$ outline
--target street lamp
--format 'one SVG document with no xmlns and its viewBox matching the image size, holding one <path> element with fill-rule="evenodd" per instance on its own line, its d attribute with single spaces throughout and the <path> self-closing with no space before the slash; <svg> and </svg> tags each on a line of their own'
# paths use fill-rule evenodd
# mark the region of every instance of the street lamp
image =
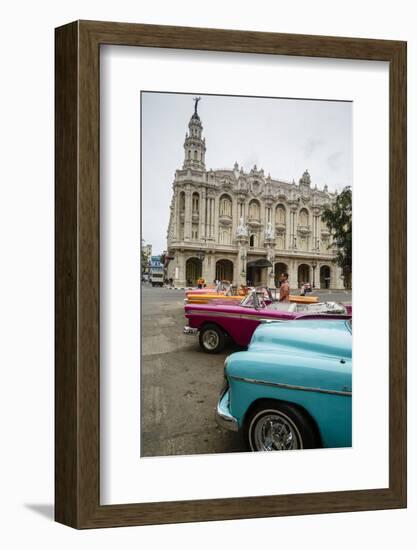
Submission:
<svg viewBox="0 0 417 550">
<path fill-rule="evenodd" d="M 315 270 L 317 266 L 317 262 L 313 261 L 312 263 L 313 273 L 313 290 L 315 287 Z"/>
<path fill-rule="evenodd" d="M 271 266 L 270 277 L 274 277 L 275 273 L 274 274 L 274 269 L 273 265 L 274 266 L 275 257 L 276 256 L 272 255 L 269 260 L 271 262 Z"/>
<path fill-rule="evenodd" d="M 203 261 L 206 255 L 204 250 L 201 249 L 196 252 L 196 255 L 200 262 L 200 274 L 198 278 L 204 277 L 203 276 Z M 201 288 L 200 285 L 199 288 Z"/>
<path fill-rule="evenodd" d="M 242 262 L 242 274 L 246 273 L 245 272 L 245 263 L 247 256 L 243 253 L 240 258 Z"/>
<path fill-rule="evenodd" d="M 196 252 L 197 259 L 198 258 L 201 262 L 203 261 L 205 257 L 205 252 L 201 249 Z"/>
</svg>

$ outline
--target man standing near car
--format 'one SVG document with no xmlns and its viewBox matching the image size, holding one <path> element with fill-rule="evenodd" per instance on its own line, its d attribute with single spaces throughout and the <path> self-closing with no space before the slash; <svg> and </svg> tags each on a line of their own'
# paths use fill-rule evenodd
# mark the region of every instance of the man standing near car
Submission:
<svg viewBox="0 0 417 550">
<path fill-rule="evenodd" d="M 280 279 L 280 293 L 279 302 L 289 302 L 290 289 L 288 281 L 288 273 L 285 272 L 281 274 Z"/>
</svg>

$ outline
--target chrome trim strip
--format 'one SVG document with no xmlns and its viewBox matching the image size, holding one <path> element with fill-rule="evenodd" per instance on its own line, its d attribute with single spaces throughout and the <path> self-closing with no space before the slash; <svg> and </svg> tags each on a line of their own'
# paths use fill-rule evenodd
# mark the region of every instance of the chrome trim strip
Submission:
<svg viewBox="0 0 417 550">
<path fill-rule="evenodd" d="M 231 376 L 232 379 L 239 381 L 256 384 L 281 388 L 286 389 L 306 391 L 320 393 L 348 396 L 352 396 L 352 391 L 348 391 L 334 390 L 302 386 L 287 384 L 258 380 L 245 377 Z"/>
<path fill-rule="evenodd" d="M 226 312 L 205 311 L 197 310 L 189 310 L 185 311 L 186 315 L 192 315 L 208 317 L 227 317 L 243 319 L 250 320 L 269 321 L 276 322 L 287 322 L 293 319 L 282 319 L 271 317 L 266 318 L 263 316 L 254 314 L 254 315 Z"/>
</svg>

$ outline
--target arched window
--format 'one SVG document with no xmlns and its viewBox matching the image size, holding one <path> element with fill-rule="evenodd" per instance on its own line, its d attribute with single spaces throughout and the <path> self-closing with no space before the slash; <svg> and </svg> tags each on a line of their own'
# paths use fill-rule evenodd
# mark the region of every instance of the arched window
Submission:
<svg viewBox="0 0 417 550">
<path fill-rule="evenodd" d="M 329 266 L 327 265 L 322 265 L 320 268 L 320 287 L 323 288 L 330 288 L 331 278 L 331 270 Z"/>
<path fill-rule="evenodd" d="M 232 202 L 229 196 L 227 195 L 222 195 L 220 199 L 220 203 L 219 210 L 220 216 L 227 216 L 232 217 Z"/>
<path fill-rule="evenodd" d="M 279 204 L 276 209 L 276 223 L 279 224 L 285 224 L 286 222 L 285 217 L 286 219 L 286 211 L 284 206 L 280 204 Z"/>
<path fill-rule="evenodd" d="M 252 234 L 249 241 L 250 247 L 256 247 L 257 245 L 257 239 L 255 234 Z"/>
<path fill-rule="evenodd" d="M 258 201 L 254 200 L 250 202 L 249 207 L 249 219 L 255 220 L 259 220 L 260 218 L 260 207 Z"/>
<path fill-rule="evenodd" d="M 188 158 L 190 161 L 191 157 L 191 150 L 188 150 Z"/>
<path fill-rule="evenodd" d="M 309 283 L 311 282 L 310 277 L 310 266 L 307 264 L 300 264 L 298 268 L 298 286 L 300 287 L 305 283 Z"/>
<path fill-rule="evenodd" d="M 195 149 L 194 154 L 194 160 L 197 160 L 197 152 Z"/>
<path fill-rule="evenodd" d="M 185 193 L 183 192 L 180 193 L 179 202 L 179 208 L 180 212 L 184 212 L 185 210 Z"/>
<path fill-rule="evenodd" d="M 192 198 L 192 212 L 194 213 L 198 213 L 199 211 L 199 194 L 197 193 L 193 193 Z"/>
<path fill-rule="evenodd" d="M 304 226 L 308 226 L 309 222 L 309 216 L 308 211 L 304 208 L 302 208 L 299 213 L 299 225 Z"/>
<path fill-rule="evenodd" d="M 216 262 L 216 280 L 226 280 L 232 282 L 233 280 L 233 263 L 231 260 L 223 259 Z"/>
</svg>

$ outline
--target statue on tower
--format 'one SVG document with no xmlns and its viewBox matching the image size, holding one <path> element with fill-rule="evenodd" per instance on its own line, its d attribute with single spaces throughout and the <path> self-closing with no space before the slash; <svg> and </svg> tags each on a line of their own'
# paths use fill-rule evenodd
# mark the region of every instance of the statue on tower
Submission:
<svg viewBox="0 0 417 550">
<path fill-rule="evenodd" d="M 198 115 L 197 111 L 198 103 L 201 99 L 201 97 L 194 97 L 193 99 L 195 102 L 195 108 L 194 113 L 197 117 Z"/>
</svg>

